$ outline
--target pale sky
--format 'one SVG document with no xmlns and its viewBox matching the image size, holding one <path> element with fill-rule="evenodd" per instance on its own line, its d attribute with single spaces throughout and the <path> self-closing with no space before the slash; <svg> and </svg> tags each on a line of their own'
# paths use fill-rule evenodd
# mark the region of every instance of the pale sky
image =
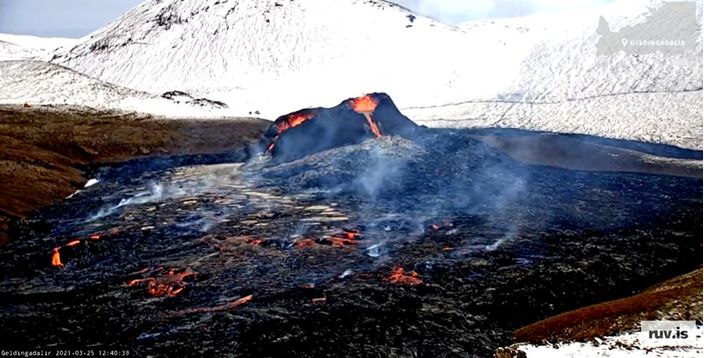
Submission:
<svg viewBox="0 0 704 358">
<path fill-rule="evenodd" d="M 41 36 L 70 37 L 76 38 L 88 34 L 113 20 L 143 0 L 0 0 L 0 33 L 24 34 Z M 587 8 L 613 0 L 391 0 L 421 14 L 449 23 L 457 23 L 470 20 L 519 16 L 532 13 Z M 239 0 L 243 1 L 259 1 L 257 0 Z"/>
<path fill-rule="evenodd" d="M 115 19 L 123 13 L 138 4 L 142 0 L 0 0 L 0 33 L 26 34 L 30 35 L 77 38 L 94 31 Z"/>
</svg>

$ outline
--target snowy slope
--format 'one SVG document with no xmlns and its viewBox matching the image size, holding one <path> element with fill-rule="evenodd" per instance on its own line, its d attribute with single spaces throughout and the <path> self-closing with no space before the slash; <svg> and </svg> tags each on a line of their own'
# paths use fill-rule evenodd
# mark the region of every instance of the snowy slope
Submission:
<svg viewBox="0 0 704 358">
<path fill-rule="evenodd" d="M 438 106 L 408 108 L 405 112 L 431 126 L 500 126 L 564 132 L 574 132 L 658 142 L 701 149 L 702 121 L 702 58 L 701 23 L 696 46 L 675 56 L 658 53 L 636 56 L 623 53 L 613 56 L 601 56 L 596 53 L 598 17 L 602 15 L 608 20 L 612 31 L 643 22 L 652 9 L 662 5 L 662 1 L 638 2 L 622 1 L 590 11 L 582 11 L 578 14 L 546 15 L 499 21 L 491 25 L 472 23 L 461 26 L 469 35 L 477 35 L 488 28 L 504 28 L 504 41 L 532 45 L 528 55 L 522 58 L 521 73 L 510 86 L 510 90 L 493 98 L 474 98 Z"/>
<path fill-rule="evenodd" d="M 398 6 L 379 0 L 269 0 L 265 1 L 217 0 L 168 1 L 147 1 L 96 33 L 70 51 L 58 54 L 55 62 L 106 81 L 154 93 L 181 90 L 223 101 L 246 112 L 257 110 L 270 117 L 308 105 L 334 105 L 341 99 L 364 92 L 383 90 L 389 92 L 403 104 L 433 104 L 446 98 L 448 85 L 460 77 L 480 77 L 487 69 L 466 67 L 458 53 L 470 53 L 469 49 L 457 46 L 465 38 L 462 31 L 412 13 Z M 484 93 L 487 87 L 467 86 Z"/>
<path fill-rule="evenodd" d="M 456 27 L 447 26 L 382 0 L 147 0 L 109 25 L 82 39 L 76 46 L 59 50 L 52 61 L 100 80 L 157 95 L 175 89 L 229 104 L 231 116 L 258 112 L 269 118 L 307 106 L 334 105 L 342 98 L 373 91 L 388 91 L 403 111 L 416 121 L 432 126 L 498 126 L 581 133 L 666 143 L 695 148 L 702 148 L 702 44 L 699 38 L 695 48 L 673 57 L 660 54 L 599 56 L 596 52 L 598 17 L 606 17 L 612 31 L 645 21 L 648 14 L 663 4 L 663 0 L 635 1 L 625 0 L 577 13 L 557 13 L 502 20 L 473 22 Z"/>
<path fill-rule="evenodd" d="M 0 40 L 0 61 L 13 60 L 31 59 L 35 59 L 40 58 L 41 54 L 34 50 L 25 48 L 16 44 Z"/>
<path fill-rule="evenodd" d="M 0 33 L 0 61 L 10 60 L 33 59 L 49 60 L 54 52 L 61 48 L 70 49 L 70 47 L 77 43 L 79 39 L 61 38 L 48 38 L 33 36 L 8 34 Z"/>
<path fill-rule="evenodd" d="M 203 108 L 187 104 L 181 104 L 147 93 L 125 88 L 98 80 L 57 65 L 37 60 L 17 60 L 15 61 L 0 61 L 0 103 L 9 104 L 27 104 L 31 105 L 44 104 L 75 106 L 85 106 L 98 109 L 117 109 L 142 112 L 147 112 L 178 117 L 183 116 L 194 116 L 203 112 Z M 214 115 L 219 113 L 216 109 L 211 111 Z"/>
</svg>

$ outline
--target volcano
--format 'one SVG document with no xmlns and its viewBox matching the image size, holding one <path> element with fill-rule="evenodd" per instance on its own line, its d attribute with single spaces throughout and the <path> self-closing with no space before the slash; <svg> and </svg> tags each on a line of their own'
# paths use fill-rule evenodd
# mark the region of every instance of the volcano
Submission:
<svg viewBox="0 0 704 358">
<path fill-rule="evenodd" d="M 409 138 L 413 138 L 421 127 L 402 114 L 388 95 L 384 93 L 372 93 L 356 98 L 350 98 L 331 108 L 308 108 L 281 116 L 270 126 L 264 134 L 259 145 L 261 150 L 271 154 L 278 162 L 298 159 L 323 150 L 350 144 L 357 144 L 368 139 L 379 138 L 385 135 L 393 135 Z"/>
</svg>

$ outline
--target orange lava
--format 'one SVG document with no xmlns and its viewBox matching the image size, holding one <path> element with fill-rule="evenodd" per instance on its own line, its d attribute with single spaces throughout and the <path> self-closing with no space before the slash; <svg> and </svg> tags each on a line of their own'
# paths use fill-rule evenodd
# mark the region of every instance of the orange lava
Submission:
<svg viewBox="0 0 704 358">
<path fill-rule="evenodd" d="M 254 246 L 259 246 L 264 241 L 260 239 L 251 239 L 247 241 L 247 244 Z"/>
<path fill-rule="evenodd" d="M 355 245 L 359 244 L 354 240 L 345 238 L 333 237 L 332 237 L 327 239 L 331 242 L 331 246 L 335 247 L 339 247 L 351 245 Z"/>
<path fill-rule="evenodd" d="M 315 241 L 311 239 L 302 239 L 300 240 L 296 240 L 294 244 L 296 248 L 311 247 L 315 245 Z"/>
<path fill-rule="evenodd" d="M 353 240 L 358 239 L 360 235 L 358 231 L 354 230 L 345 230 L 343 234 L 344 238 L 348 239 L 349 240 Z"/>
<path fill-rule="evenodd" d="M 371 117 L 371 114 L 367 113 L 363 113 L 364 116 L 370 129 L 377 139 L 381 137 L 381 132 L 376 123 L 374 123 Z"/>
<path fill-rule="evenodd" d="M 398 266 L 394 268 L 391 274 L 386 280 L 390 282 L 395 284 L 412 285 L 410 286 L 418 285 L 424 282 L 418 278 L 418 274 L 414 271 L 405 272 L 404 268 Z"/>
<path fill-rule="evenodd" d="M 370 129 L 377 139 L 382 136 L 378 125 L 374 122 L 372 118 L 372 114 L 377 107 L 378 103 L 374 98 L 368 95 L 358 97 L 350 100 L 350 107 L 355 111 L 359 113 L 364 115 L 365 118 Z"/>
<path fill-rule="evenodd" d="M 154 297 L 173 297 L 182 292 L 186 285 L 184 281 L 185 277 L 193 276 L 195 272 L 187 271 L 176 273 L 173 270 L 169 271 L 167 276 L 155 277 L 150 277 L 142 279 L 134 279 L 127 282 L 127 285 L 131 287 L 141 285 L 146 283 L 147 292 Z"/>
<path fill-rule="evenodd" d="M 74 240 L 72 241 L 71 241 L 64 245 L 66 247 L 70 247 L 75 246 L 79 244 L 80 244 L 80 240 Z"/>
<path fill-rule="evenodd" d="M 315 113 L 314 111 L 306 110 L 301 111 L 290 114 L 282 120 L 280 119 L 276 121 L 280 123 L 275 124 L 277 131 L 277 135 L 273 138 L 271 142 L 267 147 L 267 152 L 271 152 L 275 146 L 276 142 L 282 133 L 291 128 L 295 127 L 308 120 L 314 117 Z"/>
<path fill-rule="evenodd" d="M 54 248 L 52 252 L 51 261 L 51 265 L 57 267 L 62 267 L 64 266 L 61 260 L 59 252 L 59 248 Z"/>
<path fill-rule="evenodd" d="M 359 113 L 371 113 L 377 108 L 378 102 L 372 97 L 368 95 L 358 97 L 350 100 L 350 104 L 353 110 Z"/>
<path fill-rule="evenodd" d="M 360 235 L 358 231 L 354 230 L 345 229 L 342 233 L 336 234 L 331 237 L 326 237 L 325 239 L 330 242 L 332 247 L 339 247 L 351 245 L 357 245 L 358 243 L 357 239 L 358 239 Z"/>
<path fill-rule="evenodd" d="M 313 117 L 315 113 L 312 111 L 308 112 L 299 112 L 288 115 L 285 120 L 276 125 L 278 133 L 281 133 L 289 129 L 297 126 L 309 119 Z"/>
</svg>

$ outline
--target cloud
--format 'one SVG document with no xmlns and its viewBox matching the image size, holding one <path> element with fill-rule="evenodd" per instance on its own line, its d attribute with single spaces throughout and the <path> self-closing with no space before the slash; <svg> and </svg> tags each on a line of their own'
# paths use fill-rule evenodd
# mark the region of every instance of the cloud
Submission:
<svg viewBox="0 0 704 358">
<path fill-rule="evenodd" d="M 432 17 L 444 22 L 453 24 L 465 21 L 481 19 L 510 17 L 521 16 L 537 12 L 549 12 L 579 9 L 593 7 L 613 0 L 573 0 L 569 1 L 559 0 L 526 0 L 522 1 L 512 0 L 475 0 L 471 1 L 463 0 L 394 0 L 398 4 L 424 15 Z"/>
</svg>

